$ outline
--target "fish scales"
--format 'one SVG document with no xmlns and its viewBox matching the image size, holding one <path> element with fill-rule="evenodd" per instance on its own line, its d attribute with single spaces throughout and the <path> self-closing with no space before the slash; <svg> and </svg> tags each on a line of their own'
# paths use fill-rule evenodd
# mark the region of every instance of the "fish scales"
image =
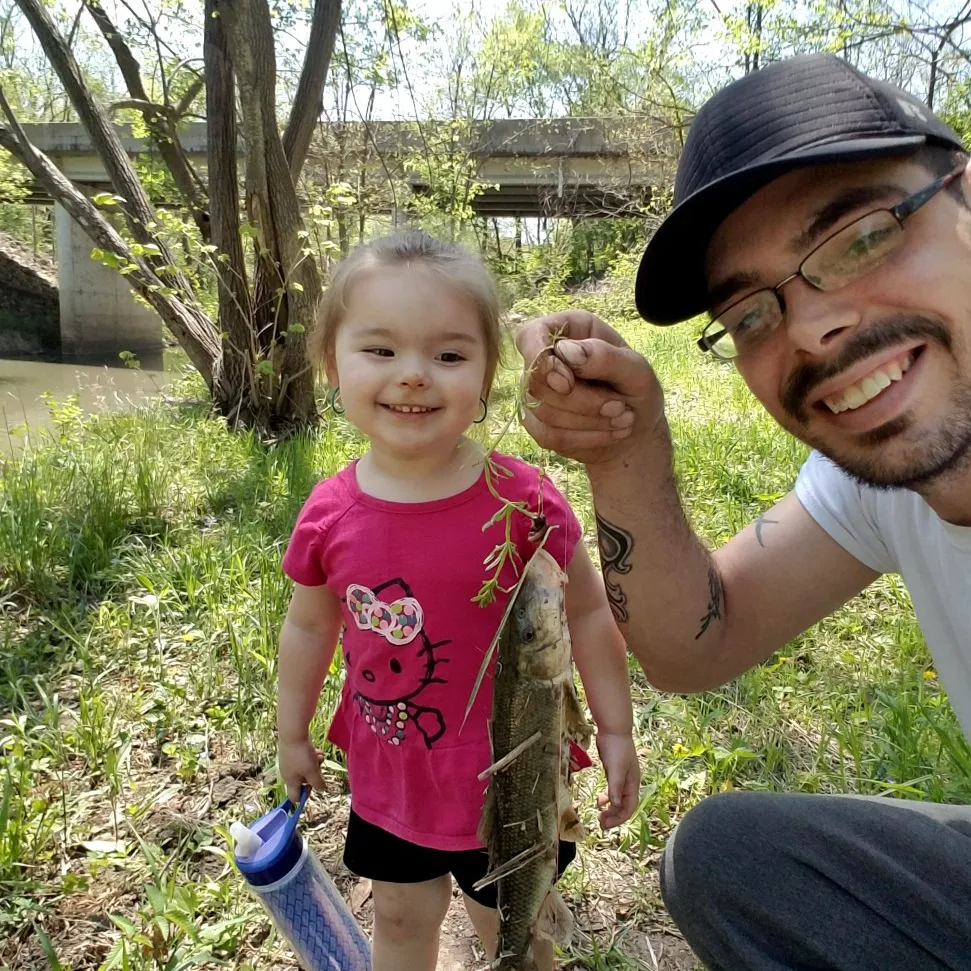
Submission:
<svg viewBox="0 0 971 971">
<path fill-rule="evenodd" d="M 576 839 L 580 832 L 569 794 L 569 739 L 588 739 L 590 732 L 577 700 L 573 678 L 571 646 L 564 602 L 565 575 L 551 556 L 541 549 L 531 561 L 499 639 L 490 729 L 495 770 L 491 773 L 481 834 L 489 849 L 491 875 L 500 874 L 497 881 L 500 922 L 498 957 L 493 967 L 499 971 L 526 971 L 535 967 L 529 947 L 537 924 L 568 920 L 554 887 L 559 837 Z"/>
</svg>

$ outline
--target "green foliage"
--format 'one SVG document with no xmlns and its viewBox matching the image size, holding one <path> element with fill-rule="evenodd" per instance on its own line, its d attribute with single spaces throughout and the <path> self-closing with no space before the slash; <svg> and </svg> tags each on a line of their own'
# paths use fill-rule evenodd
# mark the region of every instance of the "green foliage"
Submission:
<svg viewBox="0 0 971 971">
<path fill-rule="evenodd" d="M 422 150 L 409 155 L 405 163 L 406 169 L 415 173 L 415 179 L 424 189 L 411 198 L 410 207 L 421 216 L 427 225 L 444 224 L 450 237 L 455 239 L 461 225 L 473 219 L 475 198 L 487 188 L 476 176 L 477 162 L 467 151 L 472 129 L 471 121 L 460 118 L 454 118 L 445 123 L 426 127 L 422 139 Z"/>
<path fill-rule="evenodd" d="M 941 109 L 941 114 L 945 121 L 963 138 L 965 145 L 971 153 L 971 77 L 962 84 L 956 86 L 948 92 L 948 97 Z"/>
</svg>

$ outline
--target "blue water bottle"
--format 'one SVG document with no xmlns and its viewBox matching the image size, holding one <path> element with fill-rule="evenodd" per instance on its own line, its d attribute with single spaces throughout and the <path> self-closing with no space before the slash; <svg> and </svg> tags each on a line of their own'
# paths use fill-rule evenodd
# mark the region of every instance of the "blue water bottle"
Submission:
<svg viewBox="0 0 971 971">
<path fill-rule="evenodd" d="M 371 971 L 370 944 L 333 882 L 296 828 L 309 792 L 309 787 L 303 787 L 299 803 L 295 808 L 289 799 L 247 827 L 236 821 L 229 828 L 234 841 L 234 861 L 248 884 L 289 944 L 305 971 Z"/>
</svg>

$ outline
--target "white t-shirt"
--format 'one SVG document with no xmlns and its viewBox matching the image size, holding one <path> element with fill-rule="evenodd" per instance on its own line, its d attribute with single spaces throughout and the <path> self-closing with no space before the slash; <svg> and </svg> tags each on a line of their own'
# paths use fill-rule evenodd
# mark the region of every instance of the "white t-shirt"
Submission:
<svg viewBox="0 0 971 971">
<path fill-rule="evenodd" d="M 798 498 L 816 522 L 843 548 L 874 571 L 899 574 L 907 587 L 938 674 L 966 736 L 971 740 L 971 527 L 954 526 L 940 519 L 917 493 L 905 489 L 881 490 L 859 485 L 825 457 L 814 451 L 801 470 L 794 488 Z"/>
</svg>

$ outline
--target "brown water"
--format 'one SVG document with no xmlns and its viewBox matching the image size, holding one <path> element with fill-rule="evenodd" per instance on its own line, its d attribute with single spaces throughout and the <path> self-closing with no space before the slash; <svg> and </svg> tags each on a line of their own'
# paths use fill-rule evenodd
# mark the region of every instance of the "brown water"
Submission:
<svg viewBox="0 0 971 971">
<path fill-rule="evenodd" d="M 65 401 L 76 393 L 80 408 L 87 413 L 128 409 L 159 397 L 165 386 L 177 376 L 174 372 L 165 370 L 161 360 L 149 362 L 143 360 L 140 370 L 112 364 L 79 363 L 0 359 L 0 454 L 19 453 L 27 441 L 39 442 L 41 430 L 52 427 L 50 411 L 44 396 L 48 392 L 56 401 Z"/>
</svg>

